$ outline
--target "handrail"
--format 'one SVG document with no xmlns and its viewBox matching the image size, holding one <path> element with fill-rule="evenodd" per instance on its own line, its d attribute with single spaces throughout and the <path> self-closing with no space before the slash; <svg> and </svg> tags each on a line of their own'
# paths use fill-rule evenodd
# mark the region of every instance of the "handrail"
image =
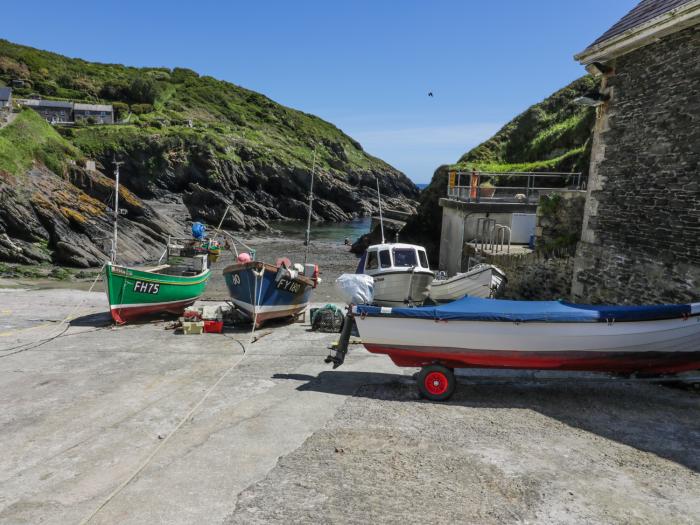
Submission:
<svg viewBox="0 0 700 525">
<path fill-rule="evenodd" d="M 529 203 L 532 197 L 538 199 L 540 195 L 544 194 L 582 189 L 585 184 L 581 172 L 483 172 L 474 170 L 470 171 L 450 171 L 446 196 L 469 202 L 480 202 L 484 199 L 488 202 L 499 201 L 504 202 Z M 482 182 L 505 177 L 512 184 L 517 182 L 513 179 L 526 179 L 523 185 L 516 186 L 512 185 L 493 185 L 489 187 L 482 187 Z M 561 180 L 562 184 L 555 186 L 537 186 L 537 179 L 554 180 Z"/>
</svg>

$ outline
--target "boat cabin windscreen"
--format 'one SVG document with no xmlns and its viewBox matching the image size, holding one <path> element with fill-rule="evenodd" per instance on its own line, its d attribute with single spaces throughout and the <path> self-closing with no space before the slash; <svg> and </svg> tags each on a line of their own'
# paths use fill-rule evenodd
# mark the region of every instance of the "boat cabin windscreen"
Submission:
<svg viewBox="0 0 700 525">
<path fill-rule="evenodd" d="M 420 249 L 418 251 L 420 263 L 421 266 L 425 268 L 429 268 L 429 265 L 426 253 L 424 250 Z"/>
<path fill-rule="evenodd" d="M 365 266 L 365 270 L 373 270 L 378 268 L 378 259 L 377 252 L 375 251 L 368 251 Z"/>
<path fill-rule="evenodd" d="M 411 267 L 418 266 L 417 260 L 416 253 L 415 249 L 411 248 L 393 248 L 392 251 L 393 252 L 394 266 L 399 267 Z"/>
<path fill-rule="evenodd" d="M 386 250 L 381 250 L 379 253 L 380 264 L 381 268 L 390 268 L 392 265 L 391 260 L 391 256 L 389 251 L 388 249 Z"/>
</svg>

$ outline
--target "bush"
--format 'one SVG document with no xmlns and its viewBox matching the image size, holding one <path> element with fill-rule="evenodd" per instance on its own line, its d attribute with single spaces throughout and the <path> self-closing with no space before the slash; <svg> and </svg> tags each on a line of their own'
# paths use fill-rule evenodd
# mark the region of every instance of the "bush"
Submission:
<svg viewBox="0 0 700 525">
<path fill-rule="evenodd" d="M 147 104 L 153 104 L 158 96 L 159 90 L 157 83 L 153 79 L 142 76 L 137 76 L 132 81 L 128 88 L 129 98 L 131 102 Z"/>
<path fill-rule="evenodd" d="M 113 83 L 105 83 L 100 90 L 99 93 L 100 98 L 108 100 L 128 100 L 129 96 L 128 90 L 129 90 L 128 86 L 122 82 L 117 82 Z"/>
<path fill-rule="evenodd" d="M 127 116 L 129 112 L 129 105 L 123 102 L 117 102 L 112 103 L 115 114 L 115 119 L 119 119 L 123 118 Z"/>
<path fill-rule="evenodd" d="M 58 86 L 55 82 L 51 81 L 36 81 L 34 85 L 35 90 L 43 95 L 50 96 L 56 96 L 58 90 Z"/>
<path fill-rule="evenodd" d="M 131 106 L 131 110 L 134 114 L 139 115 L 148 113 L 152 112 L 154 108 L 152 104 L 134 104 Z"/>
<path fill-rule="evenodd" d="M 199 78 L 199 74 L 190 69 L 184 68 L 174 68 L 170 78 L 172 82 L 179 83 L 183 83 L 190 79 L 195 79 Z"/>
</svg>

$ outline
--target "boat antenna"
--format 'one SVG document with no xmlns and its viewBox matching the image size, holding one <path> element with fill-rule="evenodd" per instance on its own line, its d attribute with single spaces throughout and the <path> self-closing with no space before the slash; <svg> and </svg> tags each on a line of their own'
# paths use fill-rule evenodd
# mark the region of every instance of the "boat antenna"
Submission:
<svg viewBox="0 0 700 525">
<path fill-rule="evenodd" d="M 308 201 L 308 207 L 307 226 L 305 238 L 306 242 L 304 261 L 304 267 L 307 264 L 310 244 L 310 233 L 312 213 L 313 193 L 313 188 L 315 169 L 317 148 L 315 144 L 314 149 L 312 167 L 310 186 Z"/>
<path fill-rule="evenodd" d="M 115 157 L 113 161 L 115 168 L 115 186 L 114 209 L 113 234 L 111 254 L 111 260 L 112 264 L 116 264 L 117 250 L 118 224 L 119 208 L 119 168 L 125 162 L 118 162 Z"/>
<path fill-rule="evenodd" d="M 380 228 L 381 230 L 381 243 L 384 244 L 385 242 L 384 230 L 383 225 L 383 218 L 382 214 L 381 197 L 379 183 L 378 177 L 376 180 L 377 184 L 378 201 L 379 205 Z"/>
</svg>

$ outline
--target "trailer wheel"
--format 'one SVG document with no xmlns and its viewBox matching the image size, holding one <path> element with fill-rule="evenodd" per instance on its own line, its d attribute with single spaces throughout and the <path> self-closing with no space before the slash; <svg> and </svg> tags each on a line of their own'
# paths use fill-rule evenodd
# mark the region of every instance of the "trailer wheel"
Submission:
<svg viewBox="0 0 700 525">
<path fill-rule="evenodd" d="M 418 375 L 417 382 L 419 391 L 422 397 L 434 401 L 444 401 L 449 399 L 455 391 L 456 381 L 453 371 L 441 365 L 431 365 L 422 368 Z"/>
</svg>

